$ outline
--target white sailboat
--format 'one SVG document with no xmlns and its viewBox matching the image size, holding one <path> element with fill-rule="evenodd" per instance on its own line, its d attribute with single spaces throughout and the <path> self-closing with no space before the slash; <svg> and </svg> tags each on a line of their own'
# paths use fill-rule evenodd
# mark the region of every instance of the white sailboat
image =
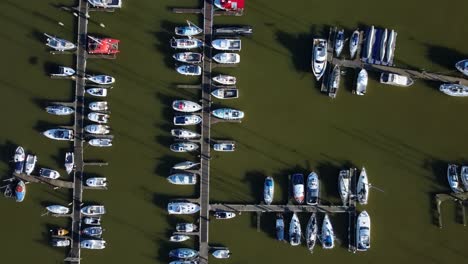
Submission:
<svg viewBox="0 0 468 264">
<path fill-rule="evenodd" d="M 357 185 L 356 190 L 357 194 L 357 198 L 358 202 L 362 205 L 366 205 L 368 203 L 369 189 L 369 185 L 366 169 L 363 167 L 360 174 Z"/>
<path fill-rule="evenodd" d="M 325 214 L 325 216 L 322 224 L 321 239 L 322 247 L 325 249 L 330 249 L 334 248 L 334 239 L 335 239 L 334 235 L 334 231 L 330 220 L 328 214 Z"/>
<path fill-rule="evenodd" d="M 299 219 L 296 213 L 294 213 L 291 220 L 289 228 L 289 234 L 290 242 L 291 246 L 297 246 L 301 244 L 301 238 L 302 234 L 301 227 L 299 220 Z"/>
<path fill-rule="evenodd" d="M 74 153 L 72 152 L 67 152 L 65 155 L 65 167 L 67 174 L 70 174 L 72 171 L 74 167 Z"/>
<path fill-rule="evenodd" d="M 310 252 L 312 253 L 316 243 L 318 230 L 318 225 L 317 220 L 316 213 L 313 213 L 310 218 L 307 225 L 306 230 L 306 240 L 307 246 Z"/>
<path fill-rule="evenodd" d="M 359 30 L 355 30 L 352 34 L 350 39 L 349 46 L 350 55 L 351 59 L 353 59 L 357 51 L 359 45 L 360 35 L 360 34 Z"/>
<path fill-rule="evenodd" d="M 456 69 L 458 70 L 465 75 L 468 76 L 468 59 L 467 59 L 459 61 L 455 65 Z"/>
<path fill-rule="evenodd" d="M 342 201 L 344 206 L 346 206 L 349 200 L 350 195 L 350 191 L 351 177 L 349 170 L 341 170 L 339 174 L 338 181 L 339 193 Z"/>
<path fill-rule="evenodd" d="M 25 164 L 25 168 L 24 170 L 27 175 L 29 175 L 34 171 L 37 161 L 37 157 L 36 155 L 28 154 L 26 160 Z"/>
<path fill-rule="evenodd" d="M 181 162 L 176 164 L 171 168 L 178 170 L 188 170 L 200 165 L 200 163 L 196 163 L 189 161 L 183 161 L 185 162 Z"/>
</svg>

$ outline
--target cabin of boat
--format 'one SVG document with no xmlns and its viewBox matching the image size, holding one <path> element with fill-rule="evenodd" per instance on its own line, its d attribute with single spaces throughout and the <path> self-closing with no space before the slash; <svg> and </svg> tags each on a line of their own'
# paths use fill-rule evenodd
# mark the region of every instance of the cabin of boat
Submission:
<svg viewBox="0 0 468 264">
<path fill-rule="evenodd" d="M 216 39 L 212 41 L 212 47 L 218 50 L 235 51 L 240 51 L 241 49 L 241 40 L 239 39 Z"/>
<path fill-rule="evenodd" d="M 324 39 L 314 39 L 313 41 L 312 54 L 312 62 L 311 64 L 313 72 L 317 80 L 318 82 L 324 74 L 327 66 L 327 49 L 328 45 L 326 40 Z"/>
<path fill-rule="evenodd" d="M 191 49 L 198 48 L 203 46 L 203 42 L 201 40 L 194 38 L 183 38 L 179 39 L 173 38 L 170 41 L 170 46 L 175 49 Z"/>
<path fill-rule="evenodd" d="M 235 64 L 240 63 L 240 55 L 236 53 L 219 53 L 215 55 L 214 54 L 213 59 L 214 61 L 221 64 Z"/>
<path fill-rule="evenodd" d="M 385 84 L 387 84 L 397 86 L 406 87 L 411 86 L 414 82 L 410 77 L 393 73 L 387 72 L 382 72 L 380 78 L 380 83 Z"/>
</svg>

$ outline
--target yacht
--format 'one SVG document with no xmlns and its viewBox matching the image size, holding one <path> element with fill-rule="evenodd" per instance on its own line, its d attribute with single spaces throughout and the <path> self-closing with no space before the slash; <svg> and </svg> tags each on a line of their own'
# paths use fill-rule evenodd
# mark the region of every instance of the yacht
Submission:
<svg viewBox="0 0 468 264">
<path fill-rule="evenodd" d="M 86 89 L 86 93 L 88 93 L 90 95 L 98 97 L 106 97 L 108 93 L 108 89 L 106 88 L 94 87 L 96 88 L 90 88 Z"/>
<path fill-rule="evenodd" d="M 380 46 L 379 59 L 380 61 L 384 61 L 387 45 L 388 34 L 388 30 L 386 29 L 384 29 L 380 37 Z"/>
<path fill-rule="evenodd" d="M 388 35 L 387 44 L 384 62 L 389 63 L 393 60 L 395 46 L 396 44 L 396 32 L 393 30 L 392 29 Z"/>
<path fill-rule="evenodd" d="M 174 125 L 181 126 L 196 125 L 202 122 L 202 118 L 198 115 L 193 114 L 191 115 L 178 115 L 174 117 L 173 121 Z"/>
<path fill-rule="evenodd" d="M 185 259 L 189 259 L 194 258 L 198 256 L 198 252 L 192 249 L 186 248 L 180 248 L 172 250 L 169 253 L 169 257 L 174 258 Z"/>
<path fill-rule="evenodd" d="M 321 239 L 320 240 L 324 249 L 332 249 L 334 246 L 334 233 L 332 225 L 328 215 L 326 213 L 322 224 L 322 228 L 321 235 L 320 234 Z"/>
<path fill-rule="evenodd" d="M 35 155 L 28 154 L 26 159 L 25 166 L 24 170 L 27 175 L 29 175 L 34 171 L 37 161 L 37 156 Z"/>
<path fill-rule="evenodd" d="M 385 84 L 387 84 L 397 86 L 406 87 L 411 86 L 414 82 L 414 80 L 407 76 L 397 74 L 388 72 L 383 72 L 385 73 L 381 73 L 380 79 L 380 83 Z"/>
<path fill-rule="evenodd" d="M 356 86 L 356 94 L 359 95 L 365 95 L 365 94 L 367 90 L 368 78 L 368 74 L 366 70 L 365 69 L 361 69 L 358 74 Z"/>
<path fill-rule="evenodd" d="M 26 187 L 25 183 L 21 180 L 19 180 L 15 187 L 15 198 L 16 202 L 22 202 L 24 200 L 26 193 Z"/>
<path fill-rule="evenodd" d="M 339 174 L 338 181 L 338 183 L 339 193 L 344 206 L 346 206 L 349 200 L 350 195 L 350 191 L 351 177 L 349 170 L 341 170 Z"/>
<path fill-rule="evenodd" d="M 341 71 L 340 66 L 336 65 L 335 65 L 329 80 L 329 97 L 334 98 L 332 99 L 336 98 L 337 93 L 339 88 L 340 82 Z"/>
<path fill-rule="evenodd" d="M 196 213 L 200 210 L 200 206 L 198 204 L 187 202 L 169 202 L 167 207 L 169 214 L 192 214 Z"/>
<path fill-rule="evenodd" d="M 195 132 L 189 130 L 183 129 L 172 129 L 171 131 L 171 135 L 177 138 L 184 139 L 191 139 L 200 138 L 201 136 L 201 135 Z"/>
<path fill-rule="evenodd" d="M 85 217 L 83 218 L 83 222 L 88 225 L 101 225 L 101 217 L 99 216 L 95 217 Z"/>
<path fill-rule="evenodd" d="M 447 176 L 448 182 L 450 187 L 454 193 L 459 193 L 463 192 L 462 185 L 461 187 L 461 182 L 459 178 L 458 171 L 458 166 L 454 164 L 449 164 L 448 167 L 447 172 Z"/>
<path fill-rule="evenodd" d="M 216 250 L 211 254 L 216 258 L 221 259 L 226 259 L 230 257 L 230 250 L 228 249 L 218 249 Z"/>
<path fill-rule="evenodd" d="M 307 246 L 310 252 L 312 253 L 316 243 L 317 238 L 318 228 L 316 213 L 314 213 L 310 216 L 306 229 L 306 240 Z"/>
<path fill-rule="evenodd" d="M 455 64 L 456 69 L 463 73 L 464 75 L 468 76 L 468 59 L 467 59 L 460 61 Z"/>
<path fill-rule="evenodd" d="M 102 85 L 106 85 L 115 83 L 115 78 L 111 76 L 105 75 L 95 75 L 93 76 L 89 76 L 85 79 L 87 80 L 94 83 Z"/>
<path fill-rule="evenodd" d="M 461 169 L 461 181 L 462 181 L 465 192 L 468 192 L 468 166 L 462 166 Z"/>
<path fill-rule="evenodd" d="M 200 165 L 200 163 L 196 163 L 189 161 L 185 161 L 175 164 L 172 168 L 172 169 L 181 170 L 189 170 Z"/>
<path fill-rule="evenodd" d="M 55 170 L 53 170 L 46 168 L 41 168 L 39 172 L 39 176 L 42 177 L 50 179 L 58 179 L 60 176 L 59 172 Z"/>
<path fill-rule="evenodd" d="M 107 178 L 103 177 L 91 177 L 93 178 L 88 178 L 86 181 L 86 185 L 90 187 L 106 187 L 107 185 Z"/>
<path fill-rule="evenodd" d="M 234 88 L 220 88 L 213 90 L 211 93 L 211 95 L 219 99 L 234 99 L 239 97 L 239 93 L 238 89 Z"/>
<path fill-rule="evenodd" d="M 95 122 L 99 124 L 104 124 L 108 123 L 109 119 L 110 119 L 110 115 L 108 114 L 102 113 L 92 112 L 87 115 L 88 120 Z"/>
<path fill-rule="evenodd" d="M 183 75 L 192 76 L 198 76 L 202 74 L 202 70 L 201 66 L 197 65 L 187 64 L 183 65 L 181 65 L 176 68 L 176 71 L 181 74 Z"/>
<path fill-rule="evenodd" d="M 360 175 L 358 179 L 356 190 L 357 194 L 357 198 L 358 202 L 362 205 L 366 205 L 368 203 L 369 187 L 368 177 L 367 176 L 366 169 L 363 167 L 361 171 Z"/>
<path fill-rule="evenodd" d="M 191 152 L 196 150 L 200 147 L 195 143 L 189 142 L 178 142 L 180 143 L 175 143 L 170 145 L 170 149 L 174 152 Z"/>
<path fill-rule="evenodd" d="M 91 216 L 102 215 L 106 213 L 105 207 L 102 205 L 90 205 L 82 208 L 81 209 L 81 213 L 86 216 Z"/>
<path fill-rule="evenodd" d="M 201 63 L 203 59 L 203 54 L 199 53 L 191 52 L 180 52 L 182 53 L 177 53 L 173 55 L 173 58 L 177 61 L 185 63 L 189 63 L 194 64 Z"/>
<path fill-rule="evenodd" d="M 295 200 L 297 204 L 303 204 L 304 200 L 304 175 L 300 173 L 296 173 L 292 175 L 292 181 L 293 195 Z"/>
<path fill-rule="evenodd" d="M 175 27 L 175 35 L 179 36 L 183 36 L 188 37 L 197 35 L 203 32 L 203 30 L 202 29 L 191 22 L 189 21 L 187 21 L 188 26 L 181 26 Z"/>
<path fill-rule="evenodd" d="M 439 90 L 442 92 L 447 95 L 451 96 L 460 97 L 464 97 L 468 96 L 468 86 L 463 85 L 459 84 L 441 84 Z"/>
<path fill-rule="evenodd" d="M 71 50 L 76 49 L 76 45 L 73 43 L 69 41 L 52 36 L 45 33 L 43 34 L 47 37 L 46 41 L 46 45 L 51 48 L 57 51 L 67 51 Z"/>
<path fill-rule="evenodd" d="M 370 247 L 370 239 L 371 225 L 370 218 L 367 212 L 363 210 L 359 215 L 357 219 L 356 228 L 356 249 L 359 251 L 367 251 Z"/>
<path fill-rule="evenodd" d="M 274 195 L 274 188 L 275 186 L 273 178 L 270 176 L 266 178 L 264 184 L 264 200 L 265 204 L 269 205 L 272 203 Z"/>
<path fill-rule="evenodd" d="M 66 247 L 70 246 L 71 242 L 69 239 L 65 238 L 52 238 L 52 243 L 51 241 L 52 246 L 57 247 Z"/>
<path fill-rule="evenodd" d="M 318 204 L 319 196 L 319 188 L 320 184 L 319 183 L 319 179 L 317 173 L 313 172 L 312 172 L 308 175 L 307 180 L 306 203 L 309 205 L 316 205 Z"/>
<path fill-rule="evenodd" d="M 241 49 L 241 40 L 239 39 L 216 39 L 212 41 L 212 47 L 217 50 L 232 51 L 240 51 Z"/>
<path fill-rule="evenodd" d="M 180 39 L 172 38 L 170 42 L 170 46 L 175 49 L 192 49 L 199 48 L 203 46 L 203 41 L 200 40 L 195 38 L 182 38 Z"/>
<path fill-rule="evenodd" d="M 344 47 L 345 37 L 344 33 L 344 29 L 342 29 L 337 32 L 335 40 L 335 49 L 336 57 L 339 57 Z"/>
<path fill-rule="evenodd" d="M 195 185 L 197 182 L 197 175 L 193 173 L 176 173 L 176 174 L 169 175 L 167 179 L 169 183 L 177 185 Z"/>
<path fill-rule="evenodd" d="M 234 26 L 228 25 L 230 26 L 219 26 L 214 29 L 214 34 L 219 35 L 250 35 L 253 33 L 253 29 L 251 26 L 245 25 Z"/>
<path fill-rule="evenodd" d="M 176 225 L 176 231 L 179 232 L 189 233 L 194 232 L 197 230 L 197 226 L 195 224 L 191 223 L 180 223 Z"/>
<path fill-rule="evenodd" d="M 103 232 L 103 228 L 100 226 L 90 226 L 92 227 L 87 227 L 82 230 L 82 234 L 85 235 L 92 237 L 96 237 L 100 238 L 101 237 Z"/>
<path fill-rule="evenodd" d="M 95 111 L 107 111 L 108 109 L 108 103 L 105 101 L 97 101 L 95 102 L 90 102 L 88 106 L 90 110 Z"/>
<path fill-rule="evenodd" d="M 62 116 L 66 115 L 70 115 L 74 113 L 74 109 L 70 107 L 61 105 L 50 105 L 52 106 L 48 106 L 45 108 L 46 112 L 50 114 Z"/>
<path fill-rule="evenodd" d="M 372 25 L 369 29 L 366 36 L 366 52 L 364 57 L 363 55 L 363 58 L 372 59 L 372 52 L 373 46 L 375 42 L 375 36 L 376 30 L 375 32 L 375 27 Z"/>
<path fill-rule="evenodd" d="M 214 213 L 214 217 L 217 219 L 231 219 L 235 217 L 237 215 L 233 212 L 218 211 Z"/>
<path fill-rule="evenodd" d="M 229 120 L 238 120 L 244 118 L 244 112 L 242 112 L 242 111 L 229 108 L 221 108 L 212 111 L 212 115 L 220 119 Z"/>
<path fill-rule="evenodd" d="M 81 248 L 88 249 L 94 249 L 98 250 L 103 249 L 106 247 L 106 241 L 102 240 L 90 239 L 85 239 L 87 240 L 82 240 L 80 243 Z"/>
<path fill-rule="evenodd" d="M 71 129 L 66 129 L 59 128 L 55 129 L 50 129 L 44 132 L 42 134 L 51 139 L 58 140 L 69 140 L 69 141 L 73 140 L 73 130 Z"/>
<path fill-rule="evenodd" d="M 87 133 L 99 135 L 104 135 L 109 133 L 110 132 L 109 127 L 110 126 L 97 124 L 91 124 L 93 125 L 88 125 L 84 127 L 84 129 Z"/>
<path fill-rule="evenodd" d="M 296 213 L 294 213 L 291 220 L 289 228 L 289 234 L 290 242 L 291 246 L 297 246 L 301 244 L 301 238 L 302 234 L 301 227 L 299 220 L 299 219 Z"/>
<path fill-rule="evenodd" d="M 23 147 L 19 146 L 18 146 L 15 151 L 15 153 L 13 159 L 13 160 L 15 164 L 15 172 L 16 174 L 20 174 L 23 172 L 25 161 L 25 152 Z"/>
<path fill-rule="evenodd" d="M 226 152 L 231 152 L 235 151 L 235 144 L 233 143 L 215 143 L 214 145 L 213 143 L 213 148 L 215 151 Z"/>
<path fill-rule="evenodd" d="M 67 77 L 72 76 L 76 73 L 75 70 L 69 67 L 59 66 L 59 70 L 58 73 L 54 73 L 50 75 L 53 77 Z"/>
<path fill-rule="evenodd" d="M 276 231 L 276 236 L 278 241 L 284 241 L 284 227 L 285 227 L 283 215 L 280 213 L 278 213 L 276 219 L 276 225 L 275 223 Z"/>
<path fill-rule="evenodd" d="M 121 8 L 122 4 L 122 0 L 88 0 L 89 4 L 94 7 L 99 8 Z"/>
<path fill-rule="evenodd" d="M 65 157 L 65 167 L 67 174 L 69 174 L 73 171 L 74 165 L 74 153 L 72 152 L 66 152 Z"/>
<path fill-rule="evenodd" d="M 235 85 L 236 83 L 236 77 L 227 75 L 217 75 L 212 78 L 213 81 L 219 84 L 226 85 Z"/>
<path fill-rule="evenodd" d="M 360 35 L 360 34 L 359 30 L 355 30 L 352 34 L 349 42 L 349 46 L 350 56 L 352 60 L 355 56 L 359 45 Z"/>
<path fill-rule="evenodd" d="M 214 61 L 220 64 L 235 64 L 240 63 L 240 55 L 236 53 L 219 53 L 215 55 L 214 54 L 213 59 Z"/>
<path fill-rule="evenodd" d="M 184 112 L 196 112 L 201 110 L 202 108 L 202 106 L 197 103 L 191 101 L 185 100 L 176 100 L 172 102 L 172 107 L 175 111 Z"/>
<path fill-rule="evenodd" d="M 190 236 L 184 235 L 174 235 L 169 238 L 170 243 L 171 242 L 181 242 L 186 241 L 190 239 Z"/>
<path fill-rule="evenodd" d="M 95 138 L 88 141 L 89 145 L 96 147 L 111 147 L 112 145 L 112 139 L 107 139 Z"/>
<path fill-rule="evenodd" d="M 314 38 L 313 42 L 312 59 L 312 70 L 318 82 L 324 74 L 327 64 L 327 41 L 324 39 Z"/>
<path fill-rule="evenodd" d="M 58 214 L 62 215 L 67 214 L 70 212 L 70 209 L 64 206 L 58 205 L 51 205 L 46 207 L 47 211 L 52 212 L 50 213 Z"/>
</svg>

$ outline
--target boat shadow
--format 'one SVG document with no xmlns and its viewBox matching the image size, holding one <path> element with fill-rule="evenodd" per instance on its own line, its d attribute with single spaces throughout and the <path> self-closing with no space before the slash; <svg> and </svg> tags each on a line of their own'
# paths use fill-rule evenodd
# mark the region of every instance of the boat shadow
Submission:
<svg viewBox="0 0 468 264">
<path fill-rule="evenodd" d="M 0 162 L 4 163 L 5 164 L 4 168 L 5 167 L 9 168 L 8 171 L 12 171 L 13 165 L 10 165 L 10 162 L 12 162 L 14 154 L 16 149 L 19 145 L 14 142 L 10 140 L 6 140 L 5 142 L 0 144 Z M 8 173 L 5 170 L 4 174 Z"/>
<path fill-rule="evenodd" d="M 338 179 L 339 173 L 342 169 L 347 168 L 357 167 L 349 161 L 344 161 L 342 164 L 344 165 L 338 165 L 329 161 L 319 161 L 317 167 L 317 172 L 318 172 L 321 185 L 320 202 L 322 204 L 332 205 L 338 202 L 341 203 L 341 199 L 338 192 Z M 325 200 L 324 197 L 328 197 Z"/>
<path fill-rule="evenodd" d="M 429 43 L 421 43 L 426 49 L 426 57 L 431 61 L 451 71 L 458 72 L 455 67 L 455 64 L 459 61 L 468 58 L 468 54 L 461 52 L 457 50 L 442 46 Z M 461 75 L 462 77 L 462 73 L 458 73 Z"/>
<path fill-rule="evenodd" d="M 165 177 L 170 174 L 173 165 L 174 165 L 178 163 L 186 161 L 186 159 L 177 156 L 169 155 L 165 155 L 160 158 L 158 158 L 158 162 L 156 166 L 154 171 L 156 175 L 163 177 Z"/>
</svg>

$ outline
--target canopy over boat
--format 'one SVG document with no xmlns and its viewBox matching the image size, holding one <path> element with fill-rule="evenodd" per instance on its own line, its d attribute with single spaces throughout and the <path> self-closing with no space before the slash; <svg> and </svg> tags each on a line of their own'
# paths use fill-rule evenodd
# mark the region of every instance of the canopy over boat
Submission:
<svg viewBox="0 0 468 264">
<path fill-rule="evenodd" d="M 292 175 L 292 177 L 291 182 L 292 180 L 293 195 L 296 202 L 296 203 L 301 204 L 304 202 L 304 175 L 300 173 L 296 173 Z"/>
<path fill-rule="evenodd" d="M 236 83 L 236 77 L 227 75 L 218 75 L 214 77 L 213 76 L 213 81 L 214 81 L 220 84 L 225 85 L 235 85 Z"/>
<path fill-rule="evenodd" d="M 193 114 L 191 115 L 178 115 L 174 117 L 173 121 L 174 125 L 181 126 L 194 125 L 198 124 L 202 122 L 202 118 L 198 115 Z"/>
<path fill-rule="evenodd" d="M 360 251 L 367 251 L 370 247 L 370 238 L 371 226 L 370 218 L 367 212 L 363 210 L 359 215 L 357 219 L 356 228 L 356 240 L 357 250 Z"/>
<path fill-rule="evenodd" d="M 218 50 L 235 51 L 240 51 L 241 49 L 241 40 L 239 39 L 229 39 L 225 38 L 227 39 L 214 39 L 212 42 L 212 47 Z"/>
<path fill-rule="evenodd" d="M 380 79 L 380 83 L 392 85 L 397 86 L 406 87 L 410 86 L 415 82 L 410 77 L 402 75 L 394 74 L 396 73 L 383 72 L 381 75 Z"/>
<path fill-rule="evenodd" d="M 116 39 L 108 38 L 102 38 L 102 39 L 94 37 L 88 35 L 88 53 L 91 54 L 115 54 L 119 53 L 119 47 L 118 47 L 120 40 Z"/>
<path fill-rule="evenodd" d="M 168 181 L 172 184 L 179 185 L 195 185 L 197 182 L 197 178 L 196 174 L 192 173 L 176 173 L 171 175 L 167 177 Z"/>
<path fill-rule="evenodd" d="M 175 152 L 189 152 L 197 150 L 199 147 L 196 143 L 188 142 L 181 142 L 177 143 L 171 144 L 170 149 Z"/>
<path fill-rule="evenodd" d="M 196 213 L 200 210 L 200 206 L 198 204 L 187 202 L 169 202 L 167 207 L 169 214 L 192 214 Z"/>
</svg>

